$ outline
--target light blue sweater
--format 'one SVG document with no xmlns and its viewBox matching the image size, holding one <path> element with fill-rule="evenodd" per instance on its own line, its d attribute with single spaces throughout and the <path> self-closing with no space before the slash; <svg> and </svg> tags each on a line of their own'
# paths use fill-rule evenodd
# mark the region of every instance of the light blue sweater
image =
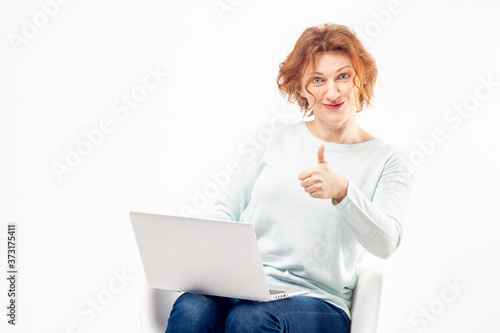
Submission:
<svg viewBox="0 0 500 333">
<path fill-rule="evenodd" d="M 233 177 L 207 218 L 232 221 L 243 221 L 254 225 L 268 282 L 274 285 L 299 285 L 310 289 L 310 296 L 331 302 L 342 309 L 350 316 L 351 295 L 357 280 L 356 267 L 367 250 L 376 256 L 387 258 L 395 251 L 401 241 L 404 211 L 409 196 L 412 180 L 406 160 L 399 150 L 377 138 L 357 144 L 335 144 L 322 141 L 311 134 L 304 121 L 288 124 L 255 154 L 242 161 L 242 170 Z M 348 195 L 339 203 L 326 199 L 316 199 L 309 196 L 300 185 L 297 175 L 302 171 L 317 165 L 317 151 L 321 144 L 326 144 L 325 157 L 331 168 L 349 179 Z"/>
</svg>

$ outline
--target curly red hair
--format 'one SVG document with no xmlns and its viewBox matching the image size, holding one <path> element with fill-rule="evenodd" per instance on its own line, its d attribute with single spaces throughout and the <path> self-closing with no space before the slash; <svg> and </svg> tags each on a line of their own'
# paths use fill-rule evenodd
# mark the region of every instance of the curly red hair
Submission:
<svg viewBox="0 0 500 333">
<path fill-rule="evenodd" d="M 352 30 L 344 26 L 336 24 L 325 24 L 320 26 L 307 28 L 298 39 L 293 50 L 280 65 L 277 81 L 278 87 L 282 95 L 288 99 L 291 103 L 297 102 L 304 114 L 312 110 L 313 105 L 309 105 L 307 99 L 300 95 L 301 83 L 306 70 L 310 65 L 314 68 L 316 55 L 323 52 L 332 51 L 339 51 L 350 59 L 355 73 L 354 84 L 356 88 L 356 112 L 360 112 L 364 107 L 368 106 L 373 98 L 373 92 L 378 72 L 376 66 L 374 58 L 366 50 L 355 34 Z"/>
</svg>

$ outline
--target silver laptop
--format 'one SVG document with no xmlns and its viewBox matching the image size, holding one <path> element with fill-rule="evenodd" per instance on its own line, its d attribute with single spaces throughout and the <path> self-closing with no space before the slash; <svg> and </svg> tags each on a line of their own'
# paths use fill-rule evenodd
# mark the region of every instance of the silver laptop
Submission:
<svg viewBox="0 0 500 333">
<path fill-rule="evenodd" d="M 131 221 L 148 284 L 154 288 L 259 301 L 270 301 L 309 293 L 308 289 L 273 286 L 267 284 L 254 230 L 251 224 L 239 222 L 230 222 L 131 212 L 130 217 Z"/>
</svg>

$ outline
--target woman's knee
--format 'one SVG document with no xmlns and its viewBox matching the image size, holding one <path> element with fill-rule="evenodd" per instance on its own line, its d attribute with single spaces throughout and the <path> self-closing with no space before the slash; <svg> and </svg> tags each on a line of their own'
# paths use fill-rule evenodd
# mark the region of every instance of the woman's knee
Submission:
<svg viewBox="0 0 500 333">
<path fill-rule="evenodd" d="M 265 303 L 246 301 L 241 301 L 229 311 L 226 320 L 226 332 L 250 332 L 273 331 L 280 332 L 280 325 L 278 319 L 268 312 L 263 304 Z"/>
<path fill-rule="evenodd" d="M 225 319 L 228 309 L 227 307 L 231 300 L 217 297 L 207 296 L 196 294 L 185 293 L 178 298 L 174 304 L 169 318 L 166 332 L 217 332 L 223 330 Z"/>
</svg>

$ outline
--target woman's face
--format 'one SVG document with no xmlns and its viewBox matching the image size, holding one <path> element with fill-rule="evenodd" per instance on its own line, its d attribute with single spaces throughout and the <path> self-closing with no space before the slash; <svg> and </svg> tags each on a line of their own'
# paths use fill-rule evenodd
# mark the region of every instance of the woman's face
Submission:
<svg viewBox="0 0 500 333">
<path fill-rule="evenodd" d="M 355 88 L 353 81 L 354 77 L 354 71 L 350 59 L 341 53 L 330 51 L 318 54 L 315 59 L 315 68 L 309 67 L 306 71 L 301 83 L 302 90 L 299 93 L 308 100 L 309 105 L 313 105 L 312 109 L 314 112 L 315 120 L 330 126 L 338 126 L 355 117 L 356 110 L 355 101 L 356 97 Z M 305 89 L 307 82 L 311 82 L 306 86 L 309 92 Z"/>
</svg>

